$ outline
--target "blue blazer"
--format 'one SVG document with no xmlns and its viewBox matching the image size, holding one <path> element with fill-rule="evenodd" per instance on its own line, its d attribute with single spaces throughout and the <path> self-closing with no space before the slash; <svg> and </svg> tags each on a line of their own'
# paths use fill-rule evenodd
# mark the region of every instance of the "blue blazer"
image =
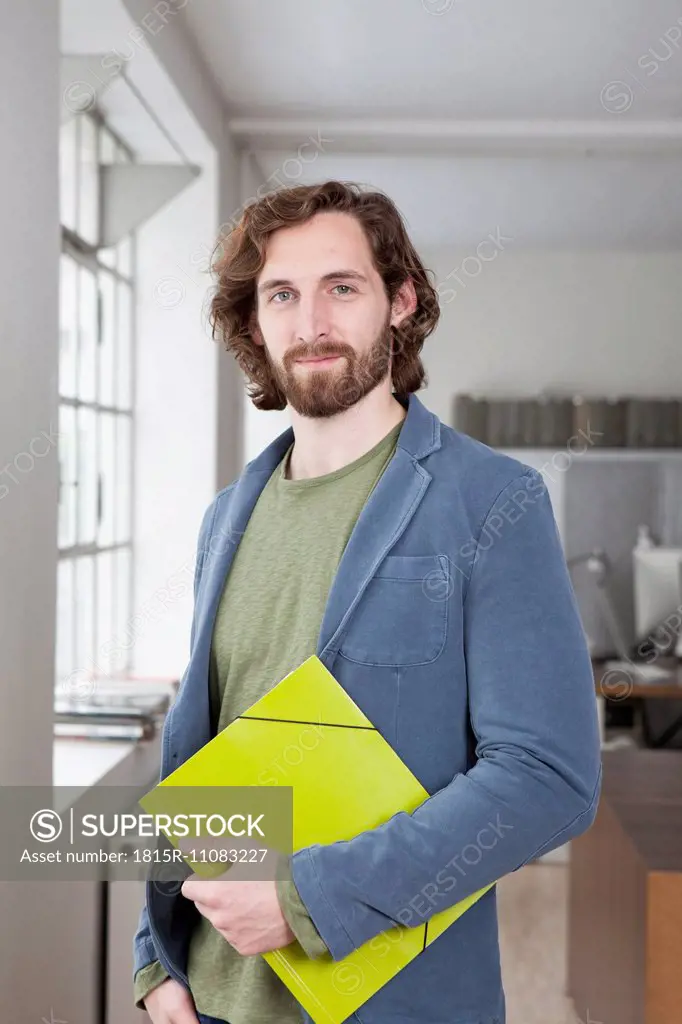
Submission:
<svg viewBox="0 0 682 1024">
<path fill-rule="evenodd" d="M 601 761 L 594 681 L 587 646 L 546 486 L 540 472 L 445 425 L 413 394 L 400 400 L 407 410 L 394 454 L 358 518 L 330 588 L 316 648 L 317 655 L 431 794 L 414 813 L 398 813 L 383 825 L 347 841 L 297 850 L 292 857 L 293 878 L 315 925 L 336 961 L 392 926 L 421 924 L 434 914 L 586 831 L 595 817 L 601 785 Z M 505 1003 L 500 970 L 495 886 L 349 1019 L 366 1024 L 505 1024 Z M 214 620 L 230 563 L 261 490 L 295 436 L 289 427 L 216 496 L 204 515 L 199 536 L 189 662 L 163 731 L 161 779 L 209 741 L 208 665 Z M 185 986 L 189 938 L 198 910 L 177 889 L 149 881 L 134 947 L 136 971 L 155 958 Z"/>
</svg>

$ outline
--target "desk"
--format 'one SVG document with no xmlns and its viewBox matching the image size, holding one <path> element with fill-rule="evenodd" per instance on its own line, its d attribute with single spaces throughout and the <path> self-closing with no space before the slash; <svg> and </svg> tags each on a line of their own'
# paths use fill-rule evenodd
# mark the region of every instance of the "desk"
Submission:
<svg viewBox="0 0 682 1024">
<path fill-rule="evenodd" d="M 676 658 L 656 661 L 656 666 L 667 670 L 667 675 L 653 681 L 646 682 L 638 681 L 635 669 L 608 669 L 603 662 L 592 662 L 597 696 L 603 701 L 618 703 L 635 700 L 640 712 L 643 739 L 647 747 L 664 747 L 672 742 L 682 731 L 682 666 Z"/>
<path fill-rule="evenodd" d="M 682 1019 L 682 751 L 633 749 L 603 752 L 603 790 L 594 826 L 572 842 L 569 876 L 568 953 L 568 991 L 582 1020 L 589 1011 L 590 1019 L 621 1024 L 679 1024 Z"/>
</svg>

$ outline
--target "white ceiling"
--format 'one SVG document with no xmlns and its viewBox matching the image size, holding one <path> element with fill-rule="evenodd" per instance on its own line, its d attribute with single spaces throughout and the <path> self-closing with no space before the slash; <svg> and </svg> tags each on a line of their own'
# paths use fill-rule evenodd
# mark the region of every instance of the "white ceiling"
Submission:
<svg viewBox="0 0 682 1024">
<path fill-rule="evenodd" d="M 279 181 L 317 181 L 332 177 L 356 180 L 384 189 L 397 201 L 419 243 L 470 247 L 498 228 L 520 245 L 625 248 L 682 248 L 682 8 L 672 0 L 587 0 L 571 5 L 559 0 L 299 0 L 190 0 L 182 13 L 228 105 L 231 126 L 242 146 L 253 151 L 266 177 L 279 171 Z M 315 159 L 285 163 L 310 136 L 328 139 Z"/>
</svg>

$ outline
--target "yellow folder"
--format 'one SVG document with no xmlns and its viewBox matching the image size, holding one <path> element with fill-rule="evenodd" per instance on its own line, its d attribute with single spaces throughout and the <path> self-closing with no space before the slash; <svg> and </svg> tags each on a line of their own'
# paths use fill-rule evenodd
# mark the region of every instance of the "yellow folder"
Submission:
<svg viewBox="0 0 682 1024">
<path fill-rule="evenodd" d="M 350 839 L 385 822 L 399 811 L 413 812 L 429 794 L 315 654 L 282 679 L 274 688 L 139 801 L 147 812 L 163 813 L 171 804 L 163 799 L 165 787 L 255 786 L 276 783 L 293 787 L 293 849 Z M 328 955 L 310 960 L 297 942 L 262 955 L 317 1024 L 341 1024 L 493 886 L 489 885 L 415 927 L 396 926 L 371 940 L 339 962 Z M 195 873 L 215 877 L 215 865 L 191 863 Z"/>
</svg>

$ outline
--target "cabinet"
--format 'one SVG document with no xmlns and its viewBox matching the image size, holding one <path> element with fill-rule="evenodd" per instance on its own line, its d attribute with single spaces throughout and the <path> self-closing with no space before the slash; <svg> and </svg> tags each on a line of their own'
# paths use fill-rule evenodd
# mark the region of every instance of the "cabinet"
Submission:
<svg viewBox="0 0 682 1024">
<path fill-rule="evenodd" d="M 144 1018 L 133 1003 L 133 940 L 144 899 L 146 866 L 141 863 L 139 877 L 129 880 L 56 883 L 39 883 L 42 898 L 56 905 L 55 915 L 63 922 L 59 935 L 55 935 L 55 970 L 38 980 L 32 957 L 30 935 L 33 924 L 18 912 L 11 940 L 22 953 L 16 959 L 25 977 L 21 987 L 40 987 L 40 1003 L 49 1020 L 49 1007 L 53 1007 L 54 1017 L 75 1024 L 140 1024 Z M 56 787 L 75 787 L 81 792 L 92 791 L 91 787 L 116 787 L 115 800 L 120 796 L 125 805 L 119 811 L 136 810 L 135 801 L 158 782 L 161 751 L 161 728 L 153 739 L 134 743 L 58 739 L 54 746 L 53 781 Z M 13 884 L 8 888 L 20 906 L 19 884 Z M 132 846 L 130 840 L 120 840 L 118 850 L 125 844 Z M 32 896 L 29 891 L 26 903 L 30 905 Z M 118 849 L 113 839 L 110 849 Z"/>
</svg>

